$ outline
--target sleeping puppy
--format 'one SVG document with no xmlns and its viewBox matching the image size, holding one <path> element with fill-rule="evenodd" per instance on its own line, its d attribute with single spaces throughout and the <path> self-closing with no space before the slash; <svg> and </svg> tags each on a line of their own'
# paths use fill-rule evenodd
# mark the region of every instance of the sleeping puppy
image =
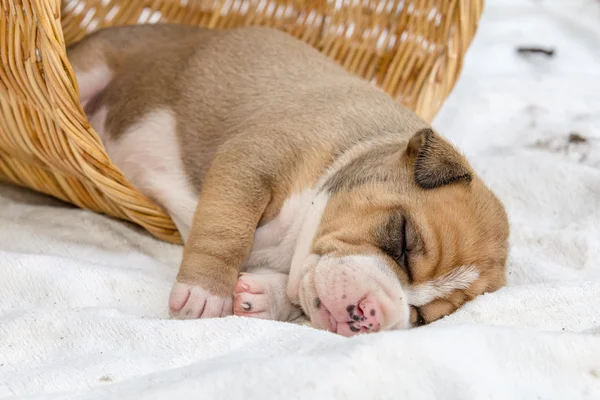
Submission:
<svg viewBox="0 0 600 400">
<path fill-rule="evenodd" d="M 456 149 L 414 114 L 376 87 L 349 73 L 312 47 L 280 31 L 254 27 L 217 31 L 179 25 L 117 27 L 99 31 L 68 48 L 68 56 L 76 75 L 83 106 L 91 125 L 100 137 L 110 157 L 132 184 L 166 210 L 185 239 L 183 258 L 169 301 L 171 315 L 182 318 L 207 318 L 231 315 L 289 321 L 305 313 L 314 327 L 345 335 L 418 326 L 441 318 L 482 293 L 494 291 L 504 285 L 509 227 L 503 206 Z"/>
</svg>

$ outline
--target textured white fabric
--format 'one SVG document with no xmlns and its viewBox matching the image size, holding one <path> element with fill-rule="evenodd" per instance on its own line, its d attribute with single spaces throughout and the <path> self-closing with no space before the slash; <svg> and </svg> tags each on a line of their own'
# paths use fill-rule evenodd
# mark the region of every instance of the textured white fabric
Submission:
<svg viewBox="0 0 600 400">
<path fill-rule="evenodd" d="M 485 16 L 459 83 L 434 125 L 463 149 L 479 172 L 505 203 L 512 225 L 508 288 L 480 297 L 451 316 L 430 326 L 409 331 L 389 332 L 348 339 L 302 326 L 232 317 L 218 320 L 168 321 L 166 303 L 182 250 L 155 240 L 133 226 L 63 204 L 14 187 L 0 186 L 0 398 L 27 395 L 39 398 L 137 398 L 266 399 L 270 398 L 509 399 L 600 399 L 600 147 L 600 4 L 594 0 L 488 0 Z M 549 45 L 557 49 L 553 58 L 517 56 L 517 45 Z M 588 140 L 583 143 L 569 143 L 569 134 L 575 132 Z"/>
</svg>

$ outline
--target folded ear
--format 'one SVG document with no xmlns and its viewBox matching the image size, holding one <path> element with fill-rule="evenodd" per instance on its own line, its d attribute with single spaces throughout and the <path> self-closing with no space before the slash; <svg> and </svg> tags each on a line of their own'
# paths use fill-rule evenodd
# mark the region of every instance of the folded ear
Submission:
<svg viewBox="0 0 600 400">
<path fill-rule="evenodd" d="M 465 158 L 449 143 L 437 135 L 428 127 L 417 132 L 410 140 L 407 147 L 406 153 L 410 160 L 414 160 L 414 173 L 416 183 L 424 189 L 432 189 L 453 183 L 458 182 L 470 183 L 472 179 L 472 174 L 469 166 Z"/>
</svg>

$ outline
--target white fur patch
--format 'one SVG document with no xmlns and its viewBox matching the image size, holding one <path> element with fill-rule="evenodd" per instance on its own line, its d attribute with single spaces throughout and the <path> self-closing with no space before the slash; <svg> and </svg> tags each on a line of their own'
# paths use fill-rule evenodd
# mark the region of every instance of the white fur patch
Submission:
<svg viewBox="0 0 600 400">
<path fill-rule="evenodd" d="M 75 73 L 80 93 L 80 100 L 84 108 L 88 101 L 96 94 L 103 90 L 110 81 L 112 77 L 112 71 L 104 64 L 102 63 L 88 71 L 74 71 Z"/>
<path fill-rule="evenodd" d="M 97 120 L 94 115 L 90 119 L 93 127 L 100 135 L 109 156 L 129 181 L 145 195 L 152 199 L 162 206 L 172 218 L 184 240 L 187 239 L 198 200 L 197 194 L 187 179 L 180 153 L 180 149 L 176 133 L 176 119 L 169 109 L 161 109 L 146 114 L 130 127 L 117 139 L 113 139 L 110 132 L 104 132 L 104 121 Z M 104 113 L 102 109 L 97 113 Z"/>
<path fill-rule="evenodd" d="M 301 226 L 291 262 L 291 267 L 289 273 L 290 277 L 288 283 L 287 293 L 290 299 L 294 304 L 298 304 L 299 299 L 298 294 L 299 285 L 305 270 L 304 267 L 311 254 L 312 245 L 329 199 L 329 194 L 320 191 L 314 198 L 310 206 L 301 221 Z"/>
<path fill-rule="evenodd" d="M 248 259 L 246 262 L 246 268 L 268 266 L 269 268 L 282 273 L 289 273 L 295 248 L 297 247 L 297 241 L 302 239 L 302 230 L 304 219 L 315 200 L 316 192 L 312 189 L 307 189 L 290 196 L 284 203 L 278 215 L 273 220 L 257 229 L 255 234 L 252 248 Z"/>
<path fill-rule="evenodd" d="M 413 286 L 406 291 L 411 305 L 420 306 L 427 304 L 436 299 L 445 297 L 452 293 L 454 290 L 467 288 L 478 279 L 480 275 L 478 270 L 473 266 L 461 266 L 443 276 L 424 283 Z"/>
</svg>

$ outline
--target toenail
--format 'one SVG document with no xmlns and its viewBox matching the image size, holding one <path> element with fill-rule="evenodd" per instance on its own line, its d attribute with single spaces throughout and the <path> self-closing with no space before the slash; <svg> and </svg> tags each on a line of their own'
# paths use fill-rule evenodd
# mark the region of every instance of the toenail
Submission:
<svg viewBox="0 0 600 400">
<path fill-rule="evenodd" d="M 242 308 L 244 308 L 244 309 L 249 311 L 250 309 L 251 311 L 252 306 L 250 302 L 246 302 L 242 303 Z"/>
<path fill-rule="evenodd" d="M 246 291 L 250 289 L 249 285 L 245 284 L 241 284 L 242 289 L 246 290 Z"/>
</svg>

